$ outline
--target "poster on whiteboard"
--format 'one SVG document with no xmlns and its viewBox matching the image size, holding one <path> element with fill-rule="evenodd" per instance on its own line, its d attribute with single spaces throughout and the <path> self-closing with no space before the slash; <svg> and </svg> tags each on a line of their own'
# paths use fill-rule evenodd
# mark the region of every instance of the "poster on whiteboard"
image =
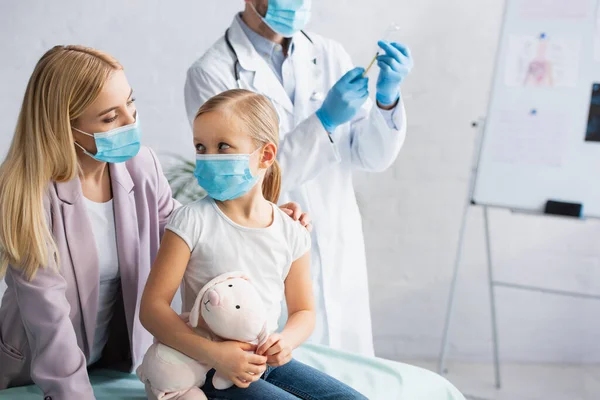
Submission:
<svg viewBox="0 0 600 400">
<path fill-rule="evenodd" d="M 564 162 L 568 135 L 567 118 L 563 113 L 553 111 L 532 109 L 533 110 L 501 110 L 496 121 L 496 129 L 499 134 L 495 136 L 492 148 L 494 161 L 512 164 L 525 164 L 537 166 L 556 167 L 562 166 Z"/>
<path fill-rule="evenodd" d="M 521 13 L 525 18 L 532 19 L 581 19 L 588 16 L 588 0 L 521 0 Z"/>
<path fill-rule="evenodd" d="M 566 87 L 573 87 L 577 85 L 579 72 L 579 60 L 581 44 L 581 38 L 572 36 L 549 36 L 543 33 L 538 35 L 511 35 L 509 39 L 507 53 L 506 52 L 505 84 L 510 87 L 535 87 L 539 88 Z"/>
</svg>

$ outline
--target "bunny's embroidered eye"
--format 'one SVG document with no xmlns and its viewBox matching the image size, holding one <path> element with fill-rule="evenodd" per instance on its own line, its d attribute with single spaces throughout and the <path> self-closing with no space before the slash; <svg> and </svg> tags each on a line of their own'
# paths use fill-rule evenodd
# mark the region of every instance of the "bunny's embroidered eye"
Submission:
<svg viewBox="0 0 600 400">
<path fill-rule="evenodd" d="M 236 309 L 240 309 L 240 306 L 238 305 L 236 305 Z"/>
<path fill-rule="evenodd" d="M 234 286 L 231 284 L 227 286 L 232 287 Z"/>
</svg>

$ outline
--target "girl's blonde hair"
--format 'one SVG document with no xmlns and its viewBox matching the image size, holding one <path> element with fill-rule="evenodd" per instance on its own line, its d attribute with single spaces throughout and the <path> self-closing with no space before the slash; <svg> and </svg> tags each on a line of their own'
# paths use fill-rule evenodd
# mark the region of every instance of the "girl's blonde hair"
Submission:
<svg viewBox="0 0 600 400">
<path fill-rule="evenodd" d="M 58 252 L 47 222 L 43 202 L 50 182 L 66 182 L 76 177 L 79 170 L 71 125 L 98 96 L 111 73 L 123 68 L 114 58 L 97 50 L 80 46 L 56 46 L 43 55 L 38 62 L 28 83 L 11 145 L 6 158 L 0 167 L 0 278 L 4 275 L 9 264 L 24 273 L 28 279 L 33 279 L 39 267 L 48 267 L 52 259 L 58 264 Z"/>
<path fill-rule="evenodd" d="M 226 91 L 211 98 L 201 106 L 195 118 L 207 113 L 217 111 L 224 111 L 232 114 L 242 122 L 246 130 L 252 138 L 257 146 L 262 146 L 268 143 L 272 143 L 278 146 L 279 140 L 279 133 L 278 116 L 270 101 L 265 96 L 243 89 L 236 89 Z M 263 196 L 269 201 L 277 203 L 280 194 L 281 184 L 281 170 L 279 162 L 276 159 L 266 172 L 262 187 Z"/>
</svg>

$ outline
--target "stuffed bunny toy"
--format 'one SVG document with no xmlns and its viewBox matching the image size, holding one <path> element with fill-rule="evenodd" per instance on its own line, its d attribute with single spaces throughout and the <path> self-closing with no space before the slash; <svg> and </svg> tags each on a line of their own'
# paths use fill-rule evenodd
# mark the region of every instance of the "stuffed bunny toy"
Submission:
<svg viewBox="0 0 600 400">
<path fill-rule="evenodd" d="M 198 330 L 202 318 L 210 331 L 210 340 L 232 340 L 260 345 L 267 340 L 267 319 L 265 307 L 257 291 L 246 276 L 241 272 L 231 272 L 214 278 L 204 286 L 198 294 L 189 316 L 182 313 L 181 317 L 200 334 L 207 334 Z M 141 365 L 136 371 L 139 378 L 145 385 L 148 398 L 164 400 L 171 399 L 186 400 L 207 399 L 200 387 L 204 385 L 209 367 L 165 345 L 155 342 L 148 350 Z M 216 389 L 226 389 L 234 385 L 231 381 L 215 372 L 212 383 Z"/>
</svg>

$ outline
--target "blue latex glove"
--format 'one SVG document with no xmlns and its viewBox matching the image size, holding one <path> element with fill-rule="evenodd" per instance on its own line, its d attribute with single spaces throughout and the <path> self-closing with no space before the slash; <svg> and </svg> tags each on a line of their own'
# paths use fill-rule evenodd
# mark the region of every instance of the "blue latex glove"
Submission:
<svg viewBox="0 0 600 400">
<path fill-rule="evenodd" d="M 377 83 L 377 91 L 376 98 L 380 105 L 387 106 L 393 105 L 398 101 L 400 94 L 400 85 L 409 73 L 413 66 L 413 62 L 410 50 L 405 46 L 398 43 L 391 43 L 384 41 L 379 41 L 378 45 L 383 49 L 385 53 L 377 57 L 380 72 Z"/>
<path fill-rule="evenodd" d="M 321 122 L 326 130 L 331 133 L 339 126 L 351 120 L 356 114 L 368 97 L 368 78 L 363 78 L 362 74 L 365 68 L 357 67 L 344 75 L 329 91 L 321 107 L 316 113 Z"/>
</svg>

